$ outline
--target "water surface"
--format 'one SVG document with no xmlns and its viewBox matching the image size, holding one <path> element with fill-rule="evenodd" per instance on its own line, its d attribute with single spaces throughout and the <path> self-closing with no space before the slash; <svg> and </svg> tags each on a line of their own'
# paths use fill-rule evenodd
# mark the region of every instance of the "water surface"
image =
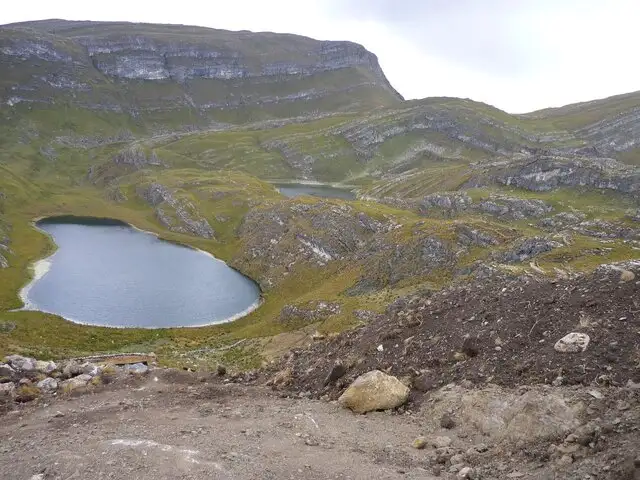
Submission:
<svg viewBox="0 0 640 480">
<path fill-rule="evenodd" d="M 291 183 L 292 184 L 276 184 L 275 185 L 279 192 L 289 198 L 305 195 L 328 198 L 335 198 L 349 200 L 355 199 L 355 193 L 351 190 L 347 188 L 342 188 L 321 184 L 310 184 L 312 185 Z"/>
<path fill-rule="evenodd" d="M 161 327 L 194 326 L 224 322 L 242 316 L 258 306 L 260 295 L 259 288 L 254 282 L 207 253 L 167 242 L 117 221 L 72 221 L 67 218 L 39 221 L 37 226 L 51 235 L 58 248 L 53 255 L 36 263 L 34 280 L 22 290 L 22 296 L 26 309 L 53 313 L 73 321 L 94 325 L 121 327 Z"/>
</svg>

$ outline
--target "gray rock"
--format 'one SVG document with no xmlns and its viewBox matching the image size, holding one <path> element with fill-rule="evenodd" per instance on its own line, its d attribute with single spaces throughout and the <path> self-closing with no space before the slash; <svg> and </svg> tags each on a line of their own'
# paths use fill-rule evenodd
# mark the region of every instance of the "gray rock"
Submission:
<svg viewBox="0 0 640 480">
<path fill-rule="evenodd" d="M 99 375 L 101 372 L 101 368 L 98 366 L 90 362 L 86 362 L 88 363 L 84 363 L 81 367 L 80 366 L 82 374 L 86 374 L 91 376 L 92 377 Z"/>
<path fill-rule="evenodd" d="M 73 360 L 71 360 L 66 363 L 62 369 L 63 375 L 68 378 L 74 377 L 79 375 L 83 373 L 81 364 Z"/>
<path fill-rule="evenodd" d="M 10 378 L 17 372 L 8 364 L 4 363 L 0 363 L 0 377 L 5 377 Z"/>
<path fill-rule="evenodd" d="M 458 236 L 458 243 L 467 246 L 478 246 L 485 247 L 499 244 L 499 241 L 490 235 L 477 229 L 474 229 L 466 225 L 460 225 L 455 229 Z"/>
<path fill-rule="evenodd" d="M 45 392 L 55 392 L 58 388 L 58 383 L 54 378 L 48 377 L 47 377 L 36 384 L 39 389 Z"/>
<path fill-rule="evenodd" d="M 533 217 L 541 217 L 552 211 L 552 207 L 541 200 L 535 199 L 524 199 L 499 195 L 492 195 L 490 199 L 479 203 L 478 208 L 480 211 L 491 214 L 496 216 L 508 218 L 516 220 Z"/>
<path fill-rule="evenodd" d="M 466 479 L 473 479 L 474 477 L 474 472 L 472 468 L 470 467 L 464 467 L 458 472 L 457 477 L 457 478 Z"/>
<path fill-rule="evenodd" d="M 36 361 L 35 364 L 35 368 L 38 372 L 43 373 L 48 375 L 49 374 L 55 370 L 56 370 L 57 366 L 53 361 Z"/>
<path fill-rule="evenodd" d="M 65 392 L 70 392 L 79 388 L 86 387 L 88 383 L 92 380 L 91 376 L 86 374 L 82 374 L 77 376 L 70 379 L 64 381 L 60 384 L 60 388 Z"/>
<path fill-rule="evenodd" d="M 14 383 L 10 382 L 6 383 L 0 383 L 0 398 L 13 398 L 15 394 L 16 387 Z"/>
<path fill-rule="evenodd" d="M 508 263 L 512 263 L 523 262 L 541 254 L 563 246 L 559 243 L 542 237 L 532 237 L 524 240 L 512 250 L 500 256 L 501 261 Z"/>
<path fill-rule="evenodd" d="M 35 370 L 36 366 L 36 360 L 32 358 L 20 356 L 21 355 L 10 355 L 5 358 L 6 362 L 10 364 L 15 370 L 23 372 Z"/>
<path fill-rule="evenodd" d="M 4 269 L 9 267 L 9 263 L 7 259 L 0 253 L 0 268 Z"/>
<path fill-rule="evenodd" d="M 438 209 L 454 213 L 463 211 L 469 208 L 473 202 L 470 196 L 463 192 L 452 192 L 448 193 L 438 193 L 429 195 L 423 198 L 417 207 L 421 214 L 429 214 L 433 209 Z"/>
<path fill-rule="evenodd" d="M 452 442 L 452 438 L 445 436 L 434 436 L 429 439 L 430 444 L 435 448 L 443 448 L 451 446 Z"/>
<path fill-rule="evenodd" d="M 125 372 L 130 374 L 137 375 L 141 375 L 145 374 L 149 371 L 149 367 L 146 365 L 142 363 L 135 363 L 137 364 L 126 365 L 125 368 Z"/>
<path fill-rule="evenodd" d="M 566 353 L 577 353 L 582 352 L 586 350 L 590 341 L 590 337 L 586 334 L 573 332 L 568 334 L 564 337 L 559 340 L 555 343 L 554 348 L 557 352 Z"/>
</svg>

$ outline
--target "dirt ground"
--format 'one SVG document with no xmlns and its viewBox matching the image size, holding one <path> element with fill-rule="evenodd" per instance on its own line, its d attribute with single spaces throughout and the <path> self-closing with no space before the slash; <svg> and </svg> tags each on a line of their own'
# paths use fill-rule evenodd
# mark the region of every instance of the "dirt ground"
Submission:
<svg viewBox="0 0 640 480">
<path fill-rule="evenodd" d="M 115 384 L 91 394 L 53 400 L 49 405 L 24 405 L 2 417 L 0 424 L 0 478 L 8 480 L 27 480 L 43 472 L 45 479 L 128 479 L 132 480 L 219 479 L 384 479 L 433 479 L 422 466 L 419 452 L 410 448 L 410 443 L 420 430 L 415 418 L 378 413 L 366 416 L 357 416 L 330 403 L 319 401 L 281 398 L 260 387 L 201 383 L 194 374 L 156 369 L 147 379 Z"/>
<path fill-rule="evenodd" d="M 226 383 L 218 377 L 158 368 L 143 378 L 129 378 L 75 396 L 44 397 L 34 403 L 22 404 L 0 418 L 0 478 L 9 480 L 178 479 L 454 479 L 458 476 L 440 456 L 467 452 L 464 460 L 474 467 L 475 479 L 525 478 L 547 480 L 617 479 L 637 480 L 634 465 L 625 463 L 639 447 L 640 400 L 632 391 L 605 390 L 600 412 L 593 411 L 591 417 L 601 416 L 601 424 L 613 424 L 589 446 L 574 452 L 576 464 L 557 464 L 546 453 L 551 442 L 534 443 L 502 441 L 481 434 L 463 422 L 447 430 L 438 425 L 441 412 L 454 410 L 455 398 L 463 397 L 464 387 L 447 387 L 414 412 L 377 412 L 359 416 L 337 406 L 336 402 L 288 397 L 265 387 Z M 411 442 L 421 436 L 445 435 L 452 444 L 445 448 L 414 449 Z M 560 387 L 571 405 L 581 405 L 587 394 L 579 387 Z M 622 398 L 629 400 L 623 411 L 615 411 Z M 546 398 L 544 391 L 536 391 L 532 399 Z M 514 390 L 507 394 L 517 397 L 524 393 Z M 482 396 L 486 393 L 469 389 L 471 393 Z M 547 406 L 542 407 L 543 418 L 547 418 Z M 528 436 L 517 428 L 514 434 Z"/>
</svg>

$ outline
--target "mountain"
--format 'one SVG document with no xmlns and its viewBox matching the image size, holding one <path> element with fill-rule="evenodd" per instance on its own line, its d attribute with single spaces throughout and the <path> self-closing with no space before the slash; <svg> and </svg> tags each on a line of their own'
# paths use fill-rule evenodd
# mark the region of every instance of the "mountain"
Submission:
<svg viewBox="0 0 640 480">
<path fill-rule="evenodd" d="M 183 127 L 206 126 L 216 122 L 239 123 L 274 117 L 331 113 L 337 111 L 364 111 L 401 102 L 402 98 L 390 85 L 380 67 L 376 56 L 357 43 L 336 41 L 319 41 L 300 36 L 269 33 L 234 32 L 187 26 L 45 20 L 0 26 L 0 61 L 4 68 L 0 85 L 3 104 L 14 107 L 45 109 L 74 109 L 127 116 L 129 124 L 155 131 L 173 127 L 180 121 Z"/>
</svg>

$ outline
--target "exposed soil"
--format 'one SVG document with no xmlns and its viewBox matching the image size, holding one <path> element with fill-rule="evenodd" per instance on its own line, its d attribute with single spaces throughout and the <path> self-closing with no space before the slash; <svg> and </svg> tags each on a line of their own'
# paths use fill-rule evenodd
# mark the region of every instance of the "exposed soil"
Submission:
<svg viewBox="0 0 640 480">
<path fill-rule="evenodd" d="M 313 397 L 325 395 L 336 398 L 353 379 L 367 371 L 378 369 L 399 377 L 410 377 L 416 393 L 428 391 L 451 382 L 469 381 L 476 385 L 491 383 L 509 387 L 534 384 L 574 385 L 626 385 L 628 381 L 640 383 L 640 281 L 621 282 L 621 271 L 608 267 L 602 267 L 591 275 L 552 281 L 531 276 L 513 278 L 495 277 L 470 284 L 455 286 L 434 294 L 396 302 L 385 315 L 360 328 L 294 351 L 273 369 L 287 368 L 291 374 L 286 387 Z M 559 353 L 553 344 L 570 332 L 587 333 L 591 340 L 583 353 Z M 329 373 L 337 361 L 346 367 L 342 377 L 325 385 Z M 640 279 L 640 263 L 626 263 L 625 267 Z"/>
</svg>

